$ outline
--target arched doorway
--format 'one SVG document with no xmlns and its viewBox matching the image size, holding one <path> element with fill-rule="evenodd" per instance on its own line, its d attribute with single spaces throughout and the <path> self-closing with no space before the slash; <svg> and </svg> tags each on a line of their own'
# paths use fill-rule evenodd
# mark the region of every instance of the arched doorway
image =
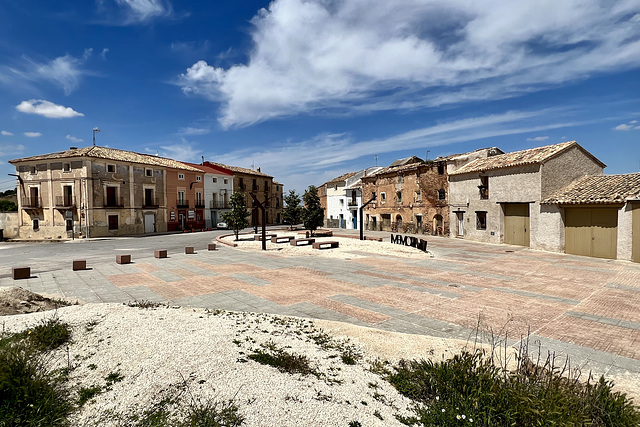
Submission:
<svg viewBox="0 0 640 427">
<path fill-rule="evenodd" d="M 398 214 L 396 217 L 396 223 L 397 231 L 402 231 L 402 216 Z"/>
<path fill-rule="evenodd" d="M 438 214 L 436 214 L 433 218 L 433 227 L 432 234 L 435 235 L 443 235 L 443 219 L 442 215 Z"/>
</svg>

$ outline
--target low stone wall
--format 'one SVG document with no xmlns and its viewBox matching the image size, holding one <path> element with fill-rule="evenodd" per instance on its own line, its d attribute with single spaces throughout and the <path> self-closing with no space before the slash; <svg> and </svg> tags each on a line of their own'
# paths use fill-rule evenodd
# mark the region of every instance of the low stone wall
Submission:
<svg viewBox="0 0 640 427">
<path fill-rule="evenodd" d="M 0 212 L 0 229 L 3 229 L 3 234 L 4 238 L 17 238 L 19 234 L 19 217 L 18 212 Z"/>
</svg>

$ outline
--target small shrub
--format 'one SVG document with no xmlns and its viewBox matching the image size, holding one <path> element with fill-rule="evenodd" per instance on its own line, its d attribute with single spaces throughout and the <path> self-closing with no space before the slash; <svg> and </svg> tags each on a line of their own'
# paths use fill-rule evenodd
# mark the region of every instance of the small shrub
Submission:
<svg viewBox="0 0 640 427">
<path fill-rule="evenodd" d="M 240 414 L 237 406 L 231 401 L 221 403 L 211 399 L 202 401 L 193 399 L 187 410 L 186 417 L 180 425 L 184 427 L 230 427 L 241 426 L 244 422 L 244 417 Z"/>
<path fill-rule="evenodd" d="M 317 376 L 319 375 L 312 366 L 311 366 L 307 357 L 303 355 L 297 355 L 291 354 L 282 349 L 278 349 L 273 345 L 266 345 L 270 352 L 266 352 L 260 349 L 252 354 L 248 355 L 248 358 L 262 364 L 275 367 L 282 372 L 291 373 L 299 373 L 305 375 L 313 374 Z"/>
<path fill-rule="evenodd" d="M 27 337 L 30 343 L 39 351 L 47 351 L 55 349 L 70 341 L 71 337 L 71 329 L 69 325 L 61 321 L 56 317 L 50 319 L 44 320 L 38 325 L 20 335 Z"/>
<path fill-rule="evenodd" d="M 107 386 L 110 386 L 118 382 L 120 382 L 125 378 L 118 372 L 113 372 L 109 374 L 108 374 L 106 378 L 105 379 Z"/>
<path fill-rule="evenodd" d="M 78 405 L 81 406 L 96 396 L 102 393 L 102 388 L 99 386 L 93 386 L 89 387 L 85 387 L 81 388 L 78 392 Z"/>
</svg>

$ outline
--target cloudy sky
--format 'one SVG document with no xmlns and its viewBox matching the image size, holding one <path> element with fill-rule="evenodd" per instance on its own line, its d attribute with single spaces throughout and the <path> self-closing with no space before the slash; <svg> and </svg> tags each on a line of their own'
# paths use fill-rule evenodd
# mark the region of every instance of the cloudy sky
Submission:
<svg viewBox="0 0 640 427">
<path fill-rule="evenodd" d="M 344 173 L 411 155 L 431 158 L 495 145 L 507 152 L 574 139 L 608 165 L 606 173 L 635 173 L 640 168 L 640 0 L 521 0 L 516 2 L 456 0 L 219 0 L 215 1 L 163 0 L 3 0 L 0 4 L 0 191 L 15 186 L 10 159 L 92 144 L 92 129 L 98 126 L 97 144 L 195 162 L 205 159 L 245 167 L 259 167 L 290 189 L 302 190 Z"/>
</svg>

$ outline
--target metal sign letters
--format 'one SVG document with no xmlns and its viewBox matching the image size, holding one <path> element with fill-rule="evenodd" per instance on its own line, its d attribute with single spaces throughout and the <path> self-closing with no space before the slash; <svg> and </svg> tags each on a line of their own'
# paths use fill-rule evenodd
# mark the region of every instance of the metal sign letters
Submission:
<svg viewBox="0 0 640 427">
<path fill-rule="evenodd" d="M 427 251 L 427 241 L 423 239 L 419 239 L 415 237 L 409 236 L 395 235 L 391 234 L 391 239 L 390 237 L 391 243 L 393 243 L 408 246 L 416 248 L 425 252 Z"/>
</svg>

